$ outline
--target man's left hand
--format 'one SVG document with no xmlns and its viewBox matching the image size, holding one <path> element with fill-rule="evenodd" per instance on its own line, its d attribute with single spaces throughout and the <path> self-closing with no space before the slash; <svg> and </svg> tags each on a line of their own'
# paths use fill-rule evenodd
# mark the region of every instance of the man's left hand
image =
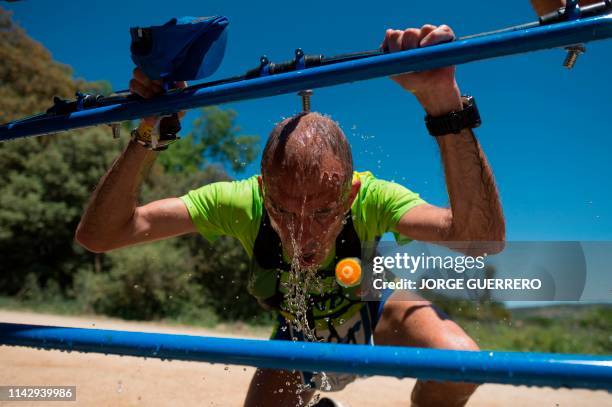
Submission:
<svg viewBox="0 0 612 407">
<path fill-rule="evenodd" d="M 455 79 L 455 68 L 452 66 L 421 72 L 402 74 L 393 76 L 392 79 L 405 89 L 413 93 L 428 113 L 434 116 L 444 114 L 453 110 L 460 110 L 462 106 L 459 91 Z M 405 30 L 387 30 L 382 48 L 390 52 L 394 52 L 439 44 L 454 40 L 455 36 L 451 28 L 445 25 L 436 26 L 427 24 L 419 28 L 409 28 Z"/>
</svg>

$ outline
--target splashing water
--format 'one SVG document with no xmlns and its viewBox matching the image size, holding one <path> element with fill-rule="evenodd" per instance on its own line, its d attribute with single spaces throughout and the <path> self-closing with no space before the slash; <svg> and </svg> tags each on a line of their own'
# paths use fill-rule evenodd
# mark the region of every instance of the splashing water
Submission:
<svg viewBox="0 0 612 407">
<path fill-rule="evenodd" d="M 285 295 L 286 311 L 295 316 L 291 322 L 292 326 L 296 331 L 301 332 L 307 341 L 316 342 L 322 341 L 316 335 L 314 327 L 309 327 L 308 316 L 308 307 L 310 296 L 310 292 L 316 290 L 318 291 L 322 289 L 321 281 L 317 274 L 317 267 L 302 268 L 299 261 L 301 254 L 301 249 L 297 243 L 295 228 L 292 223 L 289 228 L 293 253 L 288 280 L 283 284 L 287 291 Z M 301 224 L 298 236 L 298 239 L 301 235 L 303 226 Z M 292 340 L 296 341 L 299 339 L 292 334 Z"/>
<path fill-rule="evenodd" d="M 284 295 L 286 311 L 295 316 L 293 320 L 289 322 L 292 326 L 294 330 L 303 334 L 304 340 L 312 342 L 322 342 L 323 338 L 317 338 L 315 327 L 309 325 L 308 316 L 308 308 L 310 301 L 310 292 L 322 292 L 323 288 L 321 280 L 317 273 L 318 266 L 302 267 L 299 260 L 301 256 L 301 247 L 296 243 L 300 238 L 303 231 L 303 224 L 301 224 L 296 239 L 295 226 L 292 222 L 289 228 L 292 248 L 293 252 L 288 280 L 283 284 L 286 290 L 286 294 Z M 319 375 L 321 384 L 320 388 L 327 391 L 331 390 L 331 385 L 325 372 L 313 372 Z M 305 384 L 299 384 L 295 395 L 299 395 L 313 387 L 309 383 Z M 317 394 L 308 405 L 313 405 L 319 397 Z M 292 331 L 292 341 L 299 340 Z M 302 217 L 304 214 L 305 198 L 302 205 Z M 298 406 L 303 406 L 302 400 L 299 396 Z"/>
</svg>

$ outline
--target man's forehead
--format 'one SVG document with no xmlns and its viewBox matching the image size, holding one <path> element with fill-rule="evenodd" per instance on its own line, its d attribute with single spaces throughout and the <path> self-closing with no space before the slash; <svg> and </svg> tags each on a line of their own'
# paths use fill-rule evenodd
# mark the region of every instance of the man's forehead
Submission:
<svg viewBox="0 0 612 407">
<path fill-rule="evenodd" d="M 302 177 L 300 176 L 315 177 L 323 177 L 328 174 L 342 174 L 346 167 L 346 162 L 343 162 L 330 151 L 319 152 L 311 151 L 303 151 L 298 154 L 278 155 L 268 162 L 263 163 L 268 173 L 274 174 L 278 174 L 284 177 L 291 176 Z"/>
<path fill-rule="evenodd" d="M 266 174 L 263 180 L 266 189 L 282 189 L 285 193 L 298 196 L 311 195 L 327 192 L 338 192 L 342 190 L 346 179 L 346 175 L 342 170 L 329 168 L 328 170 L 310 172 L 292 171 L 280 171 Z"/>
<path fill-rule="evenodd" d="M 293 208 L 300 207 L 304 205 L 322 207 L 326 207 L 333 206 L 339 203 L 342 197 L 343 187 L 340 182 L 328 179 L 324 182 L 322 181 L 302 182 L 298 183 L 293 180 L 289 182 L 285 179 L 281 180 L 273 176 L 269 181 L 264 183 L 264 187 L 266 191 L 266 196 L 272 202 L 277 205 L 281 205 L 288 208 Z"/>
</svg>

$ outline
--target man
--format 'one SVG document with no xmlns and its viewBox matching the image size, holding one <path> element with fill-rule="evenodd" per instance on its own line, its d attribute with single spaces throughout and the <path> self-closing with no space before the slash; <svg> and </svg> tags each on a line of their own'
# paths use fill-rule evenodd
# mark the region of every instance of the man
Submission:
<svg viewBox="0 0 612 407">
<path fill-rule="evenodd" d="M 272 132 L 263 154 L 260 175 L 242 181 L 215 183 L 190 192 L 181 198 L 168 198 L 138 207 L 137 197 L 141 179 L 157 153 L 143 147 L 136 136 L 98 185 L 77 229 L 76 240 L 90 250 L 98 252 L 198 231 L 210 240 L 221 234 L 237 237 L 253 261 L 253 268 L 249 276 L 249 289 L 263 305 L 282 311 L 274 339 L 285 339 L 301 335 L 289 321 L 294 316 L 284 308 L 279 279 L 288 272 L 290 259 L 301 269 L 332 269 L 340 254 L 359 252 L 362 243 L 374 240 L 387 231 L 395 232 L 398 239 L 407 238 L 430 242 L 488 241 L 503 242 L 506 233 L 502 210 L 490 167 L 471 129 L 476 123 L 467 124 L 455 134 L 444 134 L 432 128 L 441 151 L 451 208 L 437 207 L 426 203 L 416 194 L 397 184 L 376 179 L 371 173 L 354 173 L 348 142 L 337 125 L 328 118 L 315 113 L 296 115 L 279 123 Z M 315 319 L 324 339 L 367 344 L 371 331 L 376 344 L 468 350 L 478 350 L 477 345 L 457 324 L 441 315 L 429 302 L 415 299 L 404 301 L 396 292 L 389 300 L 378 303 L 363 303 L 348 295 L 332 307 L 343 307 L 339 315 L 309 313 Z M 391 78 L 404 89 L 414 94 L 427 113 L 431 124 L 438 120 L 461 116 L 466 109 L 455 80 L 454 66 L 424 72 L 399 75 Z M 299 387 L 309 381 L 327 387 L 326 381 L 307 372 L 290 372 L 259 369 L 251 383 L 245 402 L 247 406 L 273 405 L 292 406 L 312 398 L 313 390 L 298 391 Z M 413 406 L 462 406 L 477 387 L 468 383 L 445 383 L 418 381 L 412 393 Z M 454 34 L 448 26 L 425 25 L 419 29 L 387 30 L 382 46 L 390 52 L 427 46 L 453 40 Z M 160 86 L 135 69 L 130 89 L 146 98 L 161 92 Z M 333 384 L 340 388 L 345 384 L 339 379 Z"/>
</svg>

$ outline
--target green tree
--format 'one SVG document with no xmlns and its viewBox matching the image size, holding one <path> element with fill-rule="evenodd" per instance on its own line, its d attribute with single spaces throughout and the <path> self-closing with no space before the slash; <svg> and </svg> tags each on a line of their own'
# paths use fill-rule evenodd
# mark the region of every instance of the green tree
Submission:
<svg viewBox="0 0 612 407">
<path fill-rule="evenodd" d="M 25 31 L 12 22 L 10 13 L 0 7 L 0 62 L 0 100 L 2 104 L 0 111 L 0 123 L 4 122 L 41 111 L 48 108 L 53 96 L 70 97 L 78 88 L 71 78 L 71 68 L 53 61 L 50 54 L 43 46 L 26 35 Z"/>
<path fill-rule="evenodd" d="M 168 317 L 179 317 L 186 312 L 194 313 L 198 309 L 205 310 L 202 289 L 194 280 L 193 261 L 185 247 L 178 246 L 169 240 L 115 251 L 108 254 L 105 261 L 110 264 L 109 271 L 105 273 L 97 273 L 92 270 L 80 270 L 75 280 L 75 294 L 87 309 L 113 316 L 117 316 L 128 319 L 141 319 L 145 320 Z"/>
<path fill-rule="evenodd" d="M 101 176 L 121 147 L 104 127 L 82 131 L 77 131 L 54 136 L 0 143 L 0 265 L 0 293 L 15 294 L 23 287 L 27 273 L 36 276 L 35 280 L 44 285 L 50 280 L 64 288 L 70 284 L 72 271 L 89 257 L 73 245 L 72 237 L 81 212 L 93 186 Z M 90 83 L 80 80 L 73 80 L 71 68 L 52 60 L 50 53 L 39 43 L 28 37 L 25 31 L 12 22 L 10 13 L 0 8 L 0 118 L 1 122 L 44 111 L 50 106 L 53 96 L 70 97 L 76 90 L 109 88 L 104 82 Z"/>
<path fill-rule="evenodd" d="M 168 172 L 191 172 L 204 168 L 214 162 L 221 163 L 228 166 L 234 171 L 238 173 L 242 172 L 247 165 L 257 157 L 259 136 L 241 134 L 241 129 L 236 123 L 237 112 L 230 110 L 223 110 L 215 106 L 200 109 L 201 115 L 194 121 L 192 130 L 187 137 L 174 145 L 172 149 L 160 157 L 160 162 Z"/>
<path fill-rule="evenodd" d="M 69 66 L 53 60 L 48 50 L 42 45 L 28 36 L 25 31 L 12 21 L 11 13 L 0 7 L 0 62 L 0 117 L 0 124 L 5 122 L 44 111 L 51 106 L 53 97 L 69 98 L 74 96 L 76 91 L 109 92 L 110 86 L 107 82 L 87 82 L 81 79 L 73 80 L 72 75 L 72 70 Z"/>
<path fill-rule="evenodd" d="M 151 245 L 138 246 L 104 255 L 89 253 L 73 242 L 73 235 L 85 205 L 99 180 L 125 146 L 127 139 L 114 140 L 107 125 L 48 136 L 0 143 L 0 288 L 0 294 L 47 300 L 56 295 L 79 300 L 87 309 L 130 318 L 158 318 L 183 315 L 197 316 L 200 310 L 215 309 L 221 317 L 233 319 L 257 317 L 262 313 L 246 292 L 248 259 L 238 242 L 227 237 L 212 244 L 195 235 Z M 140 202 L 180 195 L 211 182 L 231 179 L 220 167 L 225 166 L 239 173 L 257 154 L 257 136 L 243 135 L 236 123 L 236 112 L 215 108 L 203 109 L 190 134 L 161 154 L 145 183 Z M 109 93 L 111 87 L 105 82 L 88 82 L 73 79 L 70 67 L 53 61 L 48 51 L 12 22 L 9 13 L 0 8 L 0 101 L 0 122 L 44 111 L 50 106 L 52 97 L 70 98 L 76 90 Z M 134 292 L 134 286 L 145 288 Z"/>
<path fill-rule="evenodd" d="M 0 174 L 0 259 L 0 291 L 9 294 L 15 294 L 22 286 L 26 273 L 33 272 L 44 286 L 50 278 L 64 288 L 70 285 L 73 272 L 83 263 L 91 261 L 89 254 L 74 245 L 73 236 L 85 203 L 90 195 L 93 187 L 104 173 L 121 147 L 104 128 L 57 135 L 44 146 L 35 139 L 23 140 L 5 143 L 0 150 L 0 166 L 3 170 Z"/>
</svg>

